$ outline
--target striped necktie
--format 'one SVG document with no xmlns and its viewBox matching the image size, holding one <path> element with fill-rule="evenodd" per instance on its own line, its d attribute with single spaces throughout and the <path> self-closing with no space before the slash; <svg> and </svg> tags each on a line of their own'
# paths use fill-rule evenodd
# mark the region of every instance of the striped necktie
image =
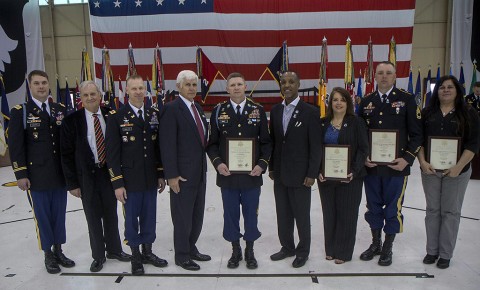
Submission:
<svg viewBox="0 0 480 290">
<path fill-rule="evenodd" d="M 93 114 L 94 122 L 94 126 L 96 143 L 98 159 L 99 163 L 103 164 L 104 163 L 106 158 L 105 143 L 104 137 L 100 123 L 98 116 L 98 114 Z"/>
</svg>

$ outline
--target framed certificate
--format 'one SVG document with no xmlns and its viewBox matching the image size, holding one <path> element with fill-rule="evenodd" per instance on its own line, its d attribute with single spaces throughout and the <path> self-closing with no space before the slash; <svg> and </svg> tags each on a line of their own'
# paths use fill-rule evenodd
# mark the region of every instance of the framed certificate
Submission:
<svg viewBox="0 0 480 290">
<path fill-rule="evenodd" d="M 226 159 L 228 168 L 231 173 L 250 173 L 254 166 L 255 148 L 255 138 L 226 138 Z"/>
<path fill-rule="evenodd" d="M 348 179 L 347 175 L 349 174 L 350 170 L 350 145 L 340 145 L 328 144 L 324 145 L 324 150 L 322 166 L 322 173 L 323 177 L 327 180 L 334 180 L 347 181 Z"/>
<path fill-rule="evenodd" d="M 369 129 L 370 149 L 370 158 L 371 162 L 381 165 L 385 165 L 392 164 L 392 160 L 396 159 L 398 150 L 399 131 L 396 130 Z"/>
<path fill-rule="evenodd" d="M 455 165 L 458 161 L 460 157 L 461 143 L 461 138 L 459 137 L 432 136 L 430 136 L 428 140 L 428 144 L 427 161 L 438 171 L 442 171 L 450 168 Z"/>
</svg>

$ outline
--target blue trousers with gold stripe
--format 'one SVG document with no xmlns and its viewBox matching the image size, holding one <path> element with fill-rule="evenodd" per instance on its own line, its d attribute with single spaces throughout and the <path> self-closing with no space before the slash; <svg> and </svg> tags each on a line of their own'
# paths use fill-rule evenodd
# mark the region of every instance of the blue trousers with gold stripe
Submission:
<svg viewBox="0 0 480 290">
<path fill-rule="evenodd" d="M 67 199 L 67 191 L 63 188 L 45 191 L 37 191 L 29 190 L 27 191 L 28 199 L 33 211 L 36 228 L 39 247 L 42 251 L 50 250 L 53 244 L 64 244 L 66 241 L 66 232 L 65 223 Z"/>
<path fill-rule="evenodd" d="M 403 216 L 401 212 L 403 203 L 405 190 L 408 178 L 407 176 L 402 176 L 388 177 L 372 175 L 367 175 L 364 180 L 365 189 L 367 201 L 367 208 L 368 210 L 365 214 L 365 219 L 369 224 L 371 229 L 382 229 L 387 234 L 394 234 L 403 232 Z"/>
</svg>

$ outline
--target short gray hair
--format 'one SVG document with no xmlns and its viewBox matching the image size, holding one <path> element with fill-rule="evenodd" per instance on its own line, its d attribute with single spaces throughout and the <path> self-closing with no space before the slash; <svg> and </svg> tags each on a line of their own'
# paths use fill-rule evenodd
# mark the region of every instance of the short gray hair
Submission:
<svg viewBox="0 0 480 290">
<path fill-rule="evenodd" d="M 85 80 L 87 81 L 83 81 L 79 86 L 79 90 L 80 92 L 88 86 L 91 85 L 95 86 L 96 89 L 99 94 L 102 95 L 102 93 L 100 87 L 94 81 L 90 80 Z"/>
<path fill-rule="evenodd" d="M 176 84 L 180 87 L 182 87 L 184 82 L 187 80 L 196 80 L 194 81 L 198 82 L 198 77 L 196 73 L 190 70 L 184 70 L 180 72 L 179 73 L 176 80 Z"/>
</svg>

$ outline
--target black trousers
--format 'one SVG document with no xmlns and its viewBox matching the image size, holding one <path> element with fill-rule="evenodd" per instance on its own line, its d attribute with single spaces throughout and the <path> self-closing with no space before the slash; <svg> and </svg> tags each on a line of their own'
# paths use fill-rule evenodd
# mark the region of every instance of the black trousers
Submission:
<svg viewBox="0 0 480 290">
<path fill-rule="evenodd" d="M 105 257 L 105 250 L 110 253 L 120 253 L 122 250 L 118 227 L 117 206 L 117 201 L 111 184 L 109 175 L 106 167 L 101 168 L 95 168 L 93 176 L 93 183 L 91 187 L 87 188 L 81 188 L 82 192 L 82 202 L 86 218 L 89 231 L 90 244 L 92 252 L 93 259 L 101 259 Z"/>
<path fill-rule="evenodd" d="M 283 253 L 294 253 L 298 257 L 308 257 L 310 252 L 311 236 L 310 210 L 311 208 L 311 188 L 303 186 L 297 187 L 290 187 L 284 186 L 280 181 L 274 181 L 274 193 L 276 206 L 278 234 Z M 296 221 L 296 223 L 299 239 L 298 247 L 295 247 L 294 238 L 294 227 Z"/>
<path fill-rule="evenodd" d="M 326 256 L 330 256 L 336 259 L 340 259 L 349 262 L 352 258 L 355 242 L 359 207 L 362 196 L 362 192 L 363 178 L 357 178 L 348 183 L 343 183 L 336 181 L 327 181 L 319 184 L 320 195 L 322 206 L 324 229 L 325 248 Z"/>
<path fill-rule="evenodd" d="M 202 229 L 204 216 L 205 204 L 206 183 L 202 182 L 196 186 L 191 186 L 189 187 L 180 185 L 180 191 L 177 195 L 172 189 L 170 192 L 170 203 L 172 220 L 174 228 L 174 238 L 175 260 L 177 262 L 182 263 L 190 259 L 190 255 L 198 253 L 196 245 Z"/>
</svg>

